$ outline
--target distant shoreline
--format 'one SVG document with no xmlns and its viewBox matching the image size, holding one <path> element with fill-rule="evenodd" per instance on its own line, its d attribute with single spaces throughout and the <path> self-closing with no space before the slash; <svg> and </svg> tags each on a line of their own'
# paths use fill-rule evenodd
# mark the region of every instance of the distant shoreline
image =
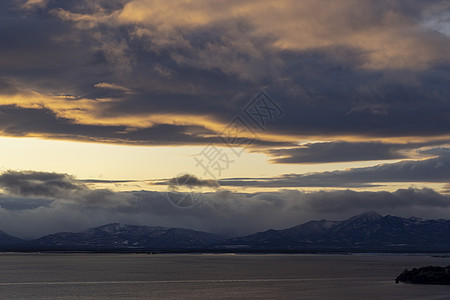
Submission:
<svg viewBox="0 0 450 300">
<path fill-rule="evenodd" d="M 177 250 L 173 249 L 169 250 L 131 249 L 84 249 L 82 250 L 66 249 L 1 249 L 0 254 L 15 253 L 27 253 L 31 254 L 35 253 L 58 254 L 136 254 L 207 254 L 213 254 L 260 255 L 284 255 L 295 254 L 316 255 L 372 255 L 377 256 L 384 255 L 389 256 L 393 255 L 412 256 L 429 256 L 441 258 L 450 258 L 450 251 L 392 251 L 388 252 L 384 251 L 334 251 L 330 250 L 326 251 L 292 250 L 279 250 L 275 251 L 255 250 L 248 250 L 234 251 L 228 250 L 194 249 L 191 250 L 187 249 Z"/>
</svg>

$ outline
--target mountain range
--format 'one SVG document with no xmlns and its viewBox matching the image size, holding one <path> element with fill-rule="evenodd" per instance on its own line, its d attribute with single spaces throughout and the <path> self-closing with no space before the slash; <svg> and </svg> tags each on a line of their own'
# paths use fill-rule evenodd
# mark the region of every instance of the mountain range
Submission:
<svg viewBox="0 0 450 300">
<path fill-rule="evenodd" d="M 41 246 L 68 247 L 105 248 L 145 248 L 172 249 L 199 247 L 203 247 L 219 243 L 224 239 L 221 236 L 209 233 L 187 229 L 177 228 L 154 227 L 127 225 L 117 223 L 113 223 L 98 227 L 92 228 L 80 233 L 62 232 L 48 235 L 29 242 L 33 244 Z"/>
<path fill-rule="evenodd" d="M 230 246 L 260 249 L 346 249 L 370 251 L 379 251 L 408 249 L 425 250 L 441 250 L 450 249 L 450 220 L 425 220 L 417 218 L 403 218 L 389 215 L 382 216 L 374 212 L 367 212 L 344 221 L 330 221 L 326 220 L 310 221 L 298 226 L 283 230 L 270 230 L 243 237 L 238 237 L 227 240 L 226 244 Z"/>
<path fill-rule="evenodd" d="M 26 241 L 0 231 L 0 249 L 61 250 L 123 250 L 136 251 L 159 250 L 180 251 L 184 250 L 215 251 L 365 251 L 427 251 L 446 252 L 450 251 L 450 220 L 425 220 L 413 217 L 405 218 L 387 215 L 382 216 L 374 212 L 367 212 L 342 221 L 314 220 L 294 227 L 282 230 L 269 230 L 241 237 L 230 238 L 210 233 L 188 229 L 126 225 L 115 223 L 89 229 L 85 231 L 76 233 L 70 232 L 61 232 Z"/>
</svg>

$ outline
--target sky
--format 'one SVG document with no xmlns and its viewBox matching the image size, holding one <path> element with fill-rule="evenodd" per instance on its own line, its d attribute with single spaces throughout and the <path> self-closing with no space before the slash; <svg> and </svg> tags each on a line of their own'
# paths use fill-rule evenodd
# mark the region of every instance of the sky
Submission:
<svg viewBox="0 0 450 300">
<path fill-rule="evenodd" d="M 312 219 L 343 219 L 368 210 L 405 217 L 450 218 L 450 1 L 440 0 L 287 0 L 283 1 L 251 0 L 2 0 L 0 6 L 0 230 L 27 238 L 60 231 L 78 231 L 112 222 L 154 226 L 183 227 L 233 235 L 294 226 Z"/>
</svg>

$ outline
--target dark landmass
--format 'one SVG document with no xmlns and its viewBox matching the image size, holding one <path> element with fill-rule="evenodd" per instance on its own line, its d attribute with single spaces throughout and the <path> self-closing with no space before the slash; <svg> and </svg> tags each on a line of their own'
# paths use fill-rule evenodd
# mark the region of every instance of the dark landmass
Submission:
<svg viewBox="0 0 450 300">
<path fill-rule="evenodd" d="M 424 220 L 416 218 L 403 218 L 389 215 L 382 216 L 374 212 L 367 212 L 344 221 L 334 221 L 322 220 L 312 221 L 290 228 L 282 230 L 269 230 L 241 237 L 232 238 L 210 233 L 188 229 L 126 225 L 115 223 L 92 228 L 82 232 L 61 232 L 26 241 L 0 231 L 0 251 L 82 251 L 105 252 L 169 252 L 176 253 L 185 252 L 248 253 L 338 253 L 361 252 L 418 253 L 450 253 L 450 220 Z"/>
<path fill-rule="evenodd" d="M 8 234 L 0 230 L 0 246 L 18 245 L 21 244 L 26 243 L 26 241 Z"/>
<path fill-rule="evenodd" d="M 426 266 L 428 267 L 414 268 L 410 271 L 406 269 L 396 278 L 395 282 L 398 283 L 400 282 L 418 284 L 431 284 L 450 285 L 450 266 L 445 267 L 435 266 Z"/>
<path fill-rule="evenodd" d="M 126 225 L 115 223 L 93 228 L 80 233 L 63 232 L 49 235 L 30 241 L 30 244 L 41 246 L 91 248 L 91 249 L 110 248 L 116 248 L 120 249 L 127 248 L 133 249 L 145 248 L 168 249 L 174 249 L 198 247 L 203 247 L 217 244 L 224 239 L 220 235 L 187 229 L 177 228 L 154 227 Z"/>
<path fill-rule="evenodd" d="M 408 252 L 426 252 L 430 251 L 443 252 L 450 250 L 450 220 L 424 220 L 417 218 L 404 218 L 393 216 L 382 216 L 374 212 L 367 212 L 344 221 L 331 221 L 325 220 L 311 221 L 295 227 L 283 230 L 270 230 L 242 237 L 238 237 L 227 240 L 223 244 L 232 247 L 260 249 L 318 249 L 358 251 L 391 252 L 403 251 Z"/>
</svg>

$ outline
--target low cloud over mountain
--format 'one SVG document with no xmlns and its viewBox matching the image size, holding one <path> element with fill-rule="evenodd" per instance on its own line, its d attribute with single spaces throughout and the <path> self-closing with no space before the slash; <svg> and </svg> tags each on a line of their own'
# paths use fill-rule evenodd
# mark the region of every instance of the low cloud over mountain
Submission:
<svg viewBox="0 0 450 300">
<path fill-rule="evenodd" d="M 147 191 L 123 192 L 115 192 L 105 189 L 91 189 L 72 177 L 64 174 L 19 172 L 6 172 L 0 178 L 9 178 L 1 181 L 1 186 L 6 192 L 0 196 L 0 227 L 9 233 L 23 237 L 33 237 L 56 231 L 74 231 L 103 224 L 117 222 L 133 224 L 189 228 L 218 233 L 249 233 L 270 228 L 282 228 L 292 226 L 311 219 L 343 219 L 370 209 L 383 213 L 409 217 L 413 216 L 432 218 L 445 218 L 450 212 L 450 197 L 436 192 L 430 189 L 404 189 L 393 192 L 358 192 L 350 190 L 309 192 L 309 193 L 293 190 L 281 190 L 277 192 L 243 193 L 235 193 L 220 189 L 215 192 L 202 194 L 196 205 L 188 209 L 177 207 L 170 202 L 166 193 Z M 21 189 L 17 188 L 17 182 L 26 182 Z M 32 189 L 27 181 L 33 181 Z"/>
</svg>

